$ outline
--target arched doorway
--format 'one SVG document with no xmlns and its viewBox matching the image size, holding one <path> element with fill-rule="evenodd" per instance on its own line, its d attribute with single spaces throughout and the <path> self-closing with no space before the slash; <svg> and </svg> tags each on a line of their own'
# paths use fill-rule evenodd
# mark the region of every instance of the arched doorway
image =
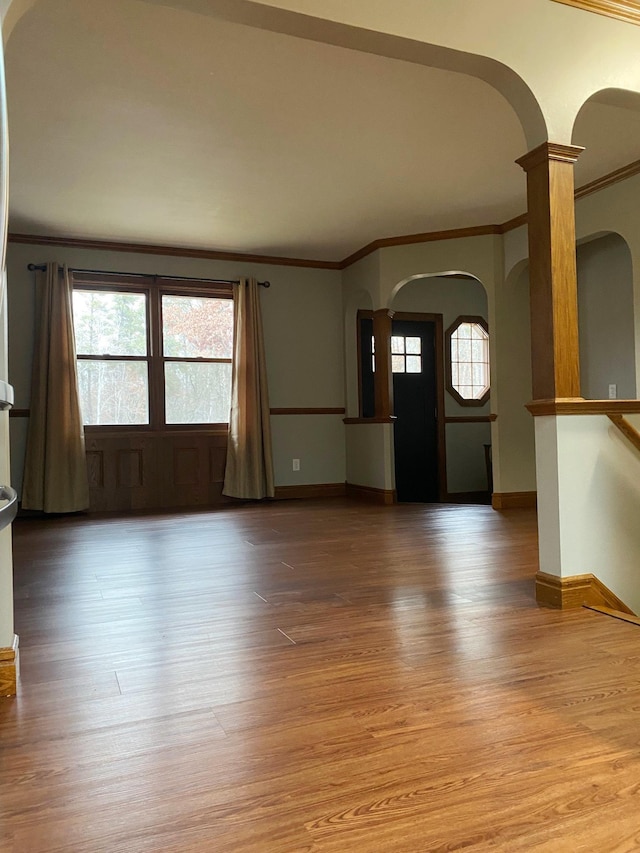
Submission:
<svg viewBox="0 0 640 853">
<path fill-rule="evenodd" d="M 489 392 L 473 384 L 474 374 L 483 368 L 488 375 L 488 313 L 487 294 L 482 284 L 475 276 L 462 272 L 446 272 L 414 276 L 396 289 L 390 307 L 393 312 L 391 341 L 395 424 L 394 441 L 396 488 L 399 501 L 490 502 L 490 475 L 487 460 L 491 442 Z M 469 373 L 469 386 L 465 385 L 464 371 Z M 471 364 L 477 349 L 476 365 Z"/>
<path fill-rule="evenodd" d="M 578 305 L 580 354 L 581 393 L 585 399 L 632 399 L 636 397 L 636 379 L 633 281 L 632 259 L 627 243 L 619 234 L 609 232 L 578 243 L 577 250 Z"/>
</svg>

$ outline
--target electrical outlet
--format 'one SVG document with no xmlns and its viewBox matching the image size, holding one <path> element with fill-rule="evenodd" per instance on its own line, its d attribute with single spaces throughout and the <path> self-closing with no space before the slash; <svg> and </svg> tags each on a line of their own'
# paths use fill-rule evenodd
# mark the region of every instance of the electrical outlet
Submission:
<svg viewBox="0 0 640 853">
<path fill-rule="evenodd" d="M 616 399 L 617 397 L 617 385 L 615 384 L 609 384 L 608 389 L 609 395 L 609 399 Z"/>
<path fill-rule="evenodd" d="M 297 459 L 295 457 L 292 461 L 293 465 L 293 471 L 300 471 L 300 459 Z"/>
</svg>

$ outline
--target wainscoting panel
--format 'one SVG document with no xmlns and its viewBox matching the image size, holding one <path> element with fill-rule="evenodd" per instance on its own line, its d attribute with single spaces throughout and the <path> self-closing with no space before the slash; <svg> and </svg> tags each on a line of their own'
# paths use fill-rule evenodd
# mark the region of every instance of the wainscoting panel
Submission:
<svg viewBox="0 0 640 853">
<path fill-rule="evenodd" d="M 160 432 L 118 432 L 88 433 L 86 437 L 87 460 L 90 486 L 90 512 L 156 509 L 215 505 L 225 500 L 221 495 L 226 455 L 227 434 L 184 430 Z"/>
</svg>

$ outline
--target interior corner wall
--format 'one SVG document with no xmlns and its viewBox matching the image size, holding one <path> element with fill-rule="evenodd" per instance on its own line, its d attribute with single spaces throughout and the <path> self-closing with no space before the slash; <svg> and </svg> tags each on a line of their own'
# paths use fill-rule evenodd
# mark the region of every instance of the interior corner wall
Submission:
<svg viewBox="0 0 640 853">
<path fill-rule="evenodd" d="M 636 397 L 636 378 L 633 300 L 633 273 L 630 253 L 626 243 L 618 234 L 611 233 L 579 245 L 577 249 L 577 263 L 581 388 L 582 396 L 587 399 L 606 399 L 609 395 L 609 384 L 616 384 L 618 398 L 629 399 Z"/>
<path fill-rule="evenodd" d="M 15 409 L 29 409 L 34 323 L 35 295 L 34 274 L 27 271 L 27 264 L 55 261 L 77 268 L 200 278 L 235 278 L 254 275 L 260 280 L 271 280 L 271 288 L 261 290 L 261 299 L 271 408 L 344 408 L 344 350 L 342 334 L 342 305 L 341 276 L 339 271 L 110 251 L 10 243 L 8 249 L 9 379 L 16 389 Z M 276 485 L 298 485 L 346 481 L 343 414 L 311 415 L 271 415 Z M 11 481 L 19 491 L 21 485 L 28 418 L 14 416 L 10 421 L 12 457 Z M 300 459 L 300 472 L 292 472 L 293 457 Z"/>
</svg>

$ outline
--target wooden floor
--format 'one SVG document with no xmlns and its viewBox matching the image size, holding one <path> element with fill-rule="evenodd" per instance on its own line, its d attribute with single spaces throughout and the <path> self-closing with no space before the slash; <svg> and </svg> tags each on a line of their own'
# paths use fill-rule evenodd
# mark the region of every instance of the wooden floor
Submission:
<svg viewBox="0 0 640 853">
<path fill-rule="evenodd" d="M 428 851 L 527 851 L 617 853 L 640 850 L 640 628 L 586 609 L 565 613 L 539 609 L 534 602 L 535 518 L 528 510 L 499 514 L 484 506 L 367 506 L 341 500 L 290 502 L 191 515 L 17 522 L 15 526 L 16 606 L 22 658 L 20 698 L 0 701 L 0 850 L 4 853 L 356 853 L 424 853 Z"/>
</svg>

